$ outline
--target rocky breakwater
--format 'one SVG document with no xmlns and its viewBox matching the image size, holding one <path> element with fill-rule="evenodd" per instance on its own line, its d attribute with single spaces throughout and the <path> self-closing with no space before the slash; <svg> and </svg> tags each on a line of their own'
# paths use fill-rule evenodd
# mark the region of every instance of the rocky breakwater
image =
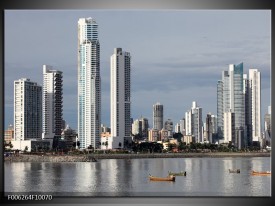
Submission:
<svg viewBox="0 0 275 206">
<path fill-rule="evenodd" d="M 18 162 L 89 162 L 93 160 L 92 157 L 84 155 L 79 156 L 67 155 L 27 155 L 21 154 L 18 156 L 13 156 L 5 157 L 5 161 Z"/>
<path fill-rule="evenodd" d="M 212 158 L 237 157 L 271 157 L 271 153 L 263 152 L 240 152 L 242 153 L 234 152 L 210 152 L 208 153 L 158 153 L 152 154 L 154 153 L 144 154 L 97 154 L 75 155 L 39 155 L 21 154 L 17 156 L 11 155 L 13 156 L 5 157 L 5 161 L 16 162 L 94 162 L 101 159 L 131 159 L 154 158 L 207 158 L 205 157 Z"/>
</svg>

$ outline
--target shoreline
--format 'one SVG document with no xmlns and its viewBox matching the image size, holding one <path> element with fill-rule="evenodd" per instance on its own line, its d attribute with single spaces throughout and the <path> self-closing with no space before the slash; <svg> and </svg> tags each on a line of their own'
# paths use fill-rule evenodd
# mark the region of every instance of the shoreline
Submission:
<svg viewBox="0 0 275 206">
<path fill-rule="evenodd" d="M 97 154 L 75 155 L 37 155 L 21 154 L 18 156 L 3 157 L 5 162 L 92 162 L 95 160 L 97 161 L 101 159 L 133 159 L 156 158 L 209 158 L 240 157 L 271 157 L 271 152 L 210 152 L 206 153 L 161 153 L 139 154 Z"/>
</svg>

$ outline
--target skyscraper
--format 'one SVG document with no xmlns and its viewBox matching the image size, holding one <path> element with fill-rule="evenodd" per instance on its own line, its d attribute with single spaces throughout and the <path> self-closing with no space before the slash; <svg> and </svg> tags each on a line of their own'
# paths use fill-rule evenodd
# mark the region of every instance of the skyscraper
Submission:
<svg viewBox="0 0 275 206">
<path fill-rule="evenodd" d="M 115 48 L 114 53 L 111 57 L 111 116 L 110 120 L 111 124 L 111 134 L 112 138 L 110 138 L 112 142 L 109 148 L 122 148 L 128 145 L 124 145 L 124 143 L 130 143 L 131 139 L 131 58 L 130 53 L 122 50 L 122 48 Z"/>
<path fill-rule="evenodd" d="M 206 141 L 209 141 L 210 143 L 214 143 L 215 139 L 216 141 L 217 126 L 216 117 L 215 115 L 211 115 L 211 113 L 208 113 L 206 116 L 205 129 L 204 127 L 205 131 L 205 135 Z"/>
<path fill-rule="evenodd" d="M 142 133 L 142 137 L 147 138 L 148 136 L 149 122 L 147 118 L 142 117 L 138 120 L 141 121 Z"/>
<path fill-rule="evenodd" d="M 256 69 L 250 69 L 249 72 L 249 94 L 251 103 L 249 108 L 250 110 L 249 114 L 251 119 L 250 120 L 252 127 L 252 141 L 260 141 L 261 133 L 261 76 L 260 72 Z"/>
<path fill-rule="evenodd" d="M 169 120 L 165 121 L 164 125 L 164 129 L 168 131 L 168 136 L 171 137 L 173 136 L 173 121 L 171 119 L 167 119 Z"/>
<path fill-rule="evenodd" d="M 264 127 L 265 137 L 270 143 L 271 138 L 270 140 L 271 134 L 271 108 L 269 105 L 268 110 L 269 111 L 265 114 L 264 119 Z"/>
<path fill-rule="evenodd" d="M 18 80 L 14 81 L 14 140 L 21 140 L 36 139 L 41 138 L 42 132 L 42 87 L 35 82 L 30 81 L 30 79 L 23 78 Z"/>
<path fill-rule="evenodd" d="M 218 134 L 220 139 L 224 137 L 224 116 L 225 112 L 234 113 L 235 125 L 234 123 L 235 129 L 235 135 L 232 139 L 233 144 L 240 147 L 244 145 L 244 141 L 245 137 L 244 136 L 246 128 L 245 123 L 245 105 L 243 81 L 243 63 L 236 65 L 230 63 L 228 71 L 223 71 L 222 76 L 222 80 L 218 81 L 217 90 L 217 118 Z"/>
<path fill-rule="evenodd" d="M 245 114 L 243 90 L 243 62 L 238 65 L 229 64 L 229 83 L 230 91 L 229 93 L 230 97 L 229 102 L 230 100 L 230 110 L 235 113 L 235 127 L 240 128 L 244 128 L 244 114 Z"/>
<path fill-rule="evenodd" d="M 190 135 L 194 136 L 195 140 L 195 142 L 199 142 L 197 143 L 203 142 L 203 133 L 202 129 L 203 125 L 202 116 L 202 108 L 198 107 L 196 101 L 192 102 L 192 106 L 191 110 L 190 110 L 185 113 L 185 117 L 186 123 L 185 121 L 186 127 L 186 135 Z"/>
<path fill-rule="evenodd" d="M 224 143 L 226 143 L 233 142 L 235 139 L 235 113 L 233 113 L 229 111 L 230 112 L 225 112 L 224 115 Z"/>
<path fill-rule="evenodd" d="M 100 136 L 101 114 L 101 90 L 100 67 L 100 46 L 98 36 L 98 25 L 95 20 L 90 17 L 88 18 L 80 18 L 78 22 L 78 136 L 80 143 L 80 148 L 86 148 L 90 146 L 90 145 L 95 148 L 99 147 Z"/>
<path fill-rule="evenodd" d="M 61 71 L 53 70 L 53 67 L 48 65 L 43 65 L 43 84 L 42 105 L 42 109 L 43 113 L 42 118 L 42 139 L 52 139 L 55 137 L 60 137 L 62 132 L 63 112 L 63 79 L 62 81 L 63 76 Z"/>
<path fill-rule="evenodd" d="M 153 105 L 153 129 L 156 129 L 160 131 L 163 127 L 163 105 L 159 104 L 161 103 L 155 103 L 157 104 Z"/>
</svg>

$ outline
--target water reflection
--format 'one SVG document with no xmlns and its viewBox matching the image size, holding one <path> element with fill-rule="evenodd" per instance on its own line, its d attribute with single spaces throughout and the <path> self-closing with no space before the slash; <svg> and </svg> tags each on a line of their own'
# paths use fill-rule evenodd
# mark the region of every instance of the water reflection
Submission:
<svg viewBox="0 0 275 206">
<path fill-rule="evenodd" d="M 14 192 L 63 192 L 62 195 L 68 195 L 70 191 L 73 195 L 87 196 L 172 196 L 271 196 L 271 177 L 261 176 L 251 176 L 250 173 L 252 169 L 261 171 L 270 170 L 271 166 L 270 162 L 270 158 L 174 158 L 168 159 L 132 159 L 131 160 L 121 159 L 100 160 L 96 162 L 58 163 L 13 163 L 5 162 L 5 191 Z M 169 170 L 174 172 L 187 171 L 187 176 L 177 176 L 175 182 L 150 182 L 147 175 L 151 174 L 157 176 L 167 176 Z M 242 170 L 240 174 L 232 173 L 227 172 L 230 169 L 238 169 Z"/>
</svg>

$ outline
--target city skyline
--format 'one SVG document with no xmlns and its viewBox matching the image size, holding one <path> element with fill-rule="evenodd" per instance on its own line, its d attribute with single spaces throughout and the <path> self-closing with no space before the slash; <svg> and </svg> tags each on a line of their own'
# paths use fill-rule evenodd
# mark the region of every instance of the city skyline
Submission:
<svg viewBox="0 0 275 206">
<path fill-rule="evenodd" d="M 244 61 L 244 73 L 248 74 L 249 68 L 256 68 L 262 73 L 262 116 L 267 112 L 267 108 L 270 104 L 270 50 L 271 46 L 270 21 L 270 12 L 266 11 L 136 11 L 74 11 L 36 11 L 32 12 L 22 11 L 6 11 L 6 23 L 5 32 L 6 40 L 5 49 L 6 53 L 5 60 L 5 129 L 12 121 L 12 117 L 6 116 L 13 107 L 12 102 L 13 95 L 9 83 L 17 79 L 26 77 L 42 85 L 42 70 L 40 64 L 49 64 L 63 71 L 64 85 L 64 119 L 72 128 L 77 129 L 77 106 L 75 101 L 77 97 L 77 50 L 68 52 L 68 48 L 77 46 L 76 40 L 70 38 L 70 41 L 66 41 L 67 47 L 63 48 L 63 39 L 56 27 L 65 16 L 67 21 L 73 21 L 61 29 L 69 29 L 74 34 L 63 32 L 69 35 L 76 36 L 78 31 L 76 25 L 78 18 L 85 18 L 90 16 L 98 22 L 101 47 L 102 97 L 102 123 L 110 126 L 110 95 L 109 77 L 110 63 L 105 56 L 110 55 L 115 47 L 125 48 L 131 52 L 133 64 L 132 75 L 132 118 L 136 119 L 142 116 L 149 119 L 149 124 L 152 129 L 152 105 L 159 101 L 164 107 L 164 121 L 171 118 L 175 125 L 182 118 L 192 102 L 196 101 L 202 108 L 204 122 L 207 112 L 217 115 L 216 95 L 217 91 L 216 86 L 223 70 L 227 70 L 229 64 L 238 64 Z M 11 20 L 22 21 L 18 26 L 28 26 L 27 20 L 36 16 L 45 18 L 46 23 L 41 28 L 38 24 L 38 30 L 42 28 L 53 32 L 47 33 L 49 48 L 55 48 L 47 52 L 38 50 L 34 55 L 32 47 L 23 56 L 24 44 L 28 44 L 29 37 L 26 30 L 22 30 L 22 37 L 26 37 L 24 41 L 20 41 L 20 37 L 13 39 L 13 29 L 17 28 Z M 219 30 L 217 37 L 212 27 L 207 20 L 212 20 L 215 28 Z M 45 38 L 40 37 L 35 40 L 35 35 L 30 38 L 34 42 Z M 231 25 L 232 29 L 227 30 L 222 24 Z M 62 43 L 51 47 L 51 41 L 58 42 Z M 122 30 L 120 26 L 126 23 L 127 29 Z M 112 29 L 118 33 L 105 32 Z M 185 30 L 180 26 L 179 22 L 183 23 Z M 214 19 L 218 15 L 222 19 Z M 243 31 L 238 30 L 243 26 Z M 22 71 L 17 67 L 23 67 Z M 125 16 L 129 17 L 126 22 Z M 188 22 L 185 17 L 189 17 Z M 117 22 L 122 24 L 113 24 Z M 35 58 L 37 54 L 39 58 Z"/>
</svg>

